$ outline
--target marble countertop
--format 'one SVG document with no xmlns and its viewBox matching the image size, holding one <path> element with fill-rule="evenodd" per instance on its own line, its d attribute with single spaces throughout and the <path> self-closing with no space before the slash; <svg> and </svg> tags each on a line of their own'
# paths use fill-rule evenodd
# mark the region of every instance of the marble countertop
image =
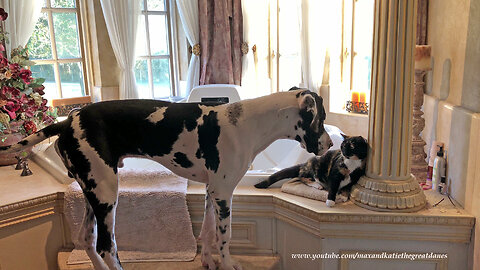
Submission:
<svg viewBox="0 0 480 270">
<path fill-rule="evenodd" d="M 15 170 L 15 165 L 7 166 L 0 166 L 0 207 L 12 204 L 30 200 L 66 191 L 66 185 L 61 184 L 52 176 L 34 162 L 30 161 L 29 166 L 34 175 L 22 177 L 20 170 Z"/>
<path fill-rule="evenodd" d="M 301 211 L 309 216 L 318 220 L 323 220 L 324 216 L 330 216 L 335 215 L 353 221 L 358 218 L 369 223 L 374 223 L 376 218 L 380 218 L 382 224 L 391 220 L 392 223 L 405 222 L 438 224 L 438 222 L 446 222 L 445 226 L 455 218 L 455 223 L 473 226 L 475 220 L 474 216 L 468 213 L 459 205 L 453 206 L 447 197 L 431 190 L 425 192 L 427 199 L 427 207 L 420 211 L 413 213 L 377 212 L 359 207 L 350 201 L 336 205 L 332 208 L 328 207 L 322 202 L 285 193 L 281 192 L 279 188 L 263 189 L 257 189 L 252 186 L 238 186 L 234 193 L 233 203 L 235 208 L 235 201 L 250 202 L 259 202 L 267 200 L 293 211 Z M 31 160 L 30 165 L 33 175 L 24 177 L 20 176 L 21 171 L 14 170 L 14 165 L 0 167 L 0 207 L 64 192 L 67 186 L 61 183 Z M 205 188 L 203 184 L 194 184 L 190 183 L 187 190 L 188 200 L 199 201 L 204 201 Z M 435 207 L 432 206 L 443 199 L 445 199 Z"/>
<path fill-rule="evenodd" d="M 463 218 L 474 223 L 474 216 L 466 212 L 458 203 L 454 202 L 457 206 L 452 205 L 448 197 L 432 190 L 424 191 L 427 199 L 427 205 L 423 210 L 412 213 L 388 212 L 379 212 L 370 210 L 360 207 L 349 201 L 337 204 L 333 207 L 329 207 L 323 202 L 281 192 L 280 188 L 260 189 L 248 186 L 238 186 L 234 192 L 233 204 L 235 204 L 236 197 L 255 196 L 269 196 L 273 199 L 280 200 L 286 203 L 299 206 L 314 213 L 325 214 L 353 215 L 382 216 L 427 217 L 440 217 Z M 190 184 L 188 188 L 187 194 L 196 195 L 205 195 L 205 186 L 202 184 Z M 434 207 L 434 205 L 443 199 L 443 201 Z"/>
</svg>

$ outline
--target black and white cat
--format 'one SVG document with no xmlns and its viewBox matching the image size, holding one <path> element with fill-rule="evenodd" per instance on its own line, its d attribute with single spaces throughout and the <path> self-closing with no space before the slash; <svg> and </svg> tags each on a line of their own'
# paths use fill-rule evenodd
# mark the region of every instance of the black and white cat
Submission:
<svg viewBox="0 0 480 270">
<path fill-rule="evenodd" d="M 299 178 L 303 183 L 316 188 L 328 190 L 328 198 L 326 202 L 327 206 L 331 207 L 335 205 L 335 201 L 337 194 L 343 191 L 349 192 L 352 186 L 357 183 L 360 177 L 365 174 L 365 160 L 368 150 L 368 145 L 367 140 L 360 136 L 350 137 L 342 134 L 344 140 L 341 145 L 340 150 L 331 150 L 321 156 L 312 157 L 305 163 L 286 168 L 273 174 L 267 179 L 255 185 L 255 187 L 264 189 L 278 181 L 288 178 Z"/>
</svg>

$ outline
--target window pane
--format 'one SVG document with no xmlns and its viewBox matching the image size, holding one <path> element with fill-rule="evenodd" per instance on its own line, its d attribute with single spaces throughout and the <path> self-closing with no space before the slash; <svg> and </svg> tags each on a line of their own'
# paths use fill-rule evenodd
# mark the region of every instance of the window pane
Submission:
<svg viewBox="0 0 480 270">
<path fill-rule="evenodd" d="M 135 47 L 136 52 L 136 56 L 146 56 L 148 55 L 146 37 L 146 36 L 145 15 L 140 15 L 138 19 L 139 19 L 138 24 L 136 42 L 136 49 Z"/>
<path fill-rule="evenodd" d="M 368 93 L 370 89 L 371 58 L 373 39 L 373 29 L 374 7 L 374 0 L 364 0 L 355 2 L 355 23 L 354 44 L 355 54 L 353 66 L 354 67 L 353 80 L 353 90 L 361 91 Z"/>
<path fill-rule="evenodd" d="M 47 14 L 42 12 L 36 24 L 34 31 L 27 45 L 29 52 L 30 59 L 34 60 L 37 59 L 52 59 L 51 43 L 50 34 L 48 23 Z"/>
<path fill-rule="evenodd" d="M 78 38 L 77 15 L 74 13 L 52 13 L 53 17 L 55 37 L 56 41 L 57 53 L 59 59 L 72 58 L 80 58 L 79 42 Z"/>
<path fill-rule="evenodd" d="M 134 68 L 137 87 L 137 89 L 139 93 L 139 97 L 142 98 L 151 98 L 151 91 L 149 85 L 147 60 L 137 60 Z"/>
<path fill-rule="evenodd" d="M 169 59 L 152 59 L 152 71 L 153 75 L 154 93 L 154 98 L 168 97 L 171 95 L 170 76 Z"/>
<path fill-rule="evenodd" d="M 71 63 L 59 64 L 59 68 L 62 91 L 63 98 L 80 97 L 85 95 L 85 90 L 83 78 L 83 73 L 81 67 L 81 62 Z"/>
<path fill-rule="evenodd" d="M 61 8 L 74 8 L 75 6 L 75 0 L 51 0 L 51 3 L 52 7 Z"/>
<path fill-rule="evenodd" d="M 148 0 L 147 3 L 148 10 L 153 11 L 165 11 L 165 1 L 163 0 Z"/>
<path fill-rule="evenodd" d="M 298 23 L 291 23 L 293 22 L 297 22 L 301 19 L 298 10 L 300 5 L 300 1 L 282 0 L 284 1 L 280 1 L 279 26 L 279 47 L 278 49 L 280 53 L 279 74 L 279 91 L 286 91 L 295 85 L 299 85 L 302 81 L 301 53 L 301 42 L 298 41 L 301 39 L 300 26 Z"/>
<path fill-rule="evenodd" d="M 45 87 L 45 91 L 44 89 L 45 94 L 43 97 L 49 101 L 59 98 L 57 89 L 56 85 L 53 65 L 49 64 L 50 65 L 37 65 L 31 66 L 32 76 L 35 78 L 44 78 L 45 80 L 44 84 L 43 84 Z"/>
<path fill-rule="evenodd" d="M 279 70 L 279 91 L 286 91 L 293 86 L 298 86 L 302 82 L 301 65 L 301 59 L 298 54 L 294 55 L 287 56 L 283 55 L 280 57 Z"/>
<path fill-rule="evenodd" d="M 150 43 L 151 55 L 168 55 L 168 49 L 166 19 L 166 15 L 149 15 L 148 18 Z"/>
</svg>

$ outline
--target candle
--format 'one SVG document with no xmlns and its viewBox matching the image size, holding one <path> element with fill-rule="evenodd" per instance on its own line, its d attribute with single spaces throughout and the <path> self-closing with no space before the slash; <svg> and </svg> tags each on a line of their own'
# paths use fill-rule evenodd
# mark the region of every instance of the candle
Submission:
<svg viewBox="0 0 480 270">
<path fill-rule="evenodd" d="M 364 92 L 360 92 L 359 95 L 359 102 L 362 103 L 366 103 L 366 93 Z"/>
<path fill-rule="evenodd" d="M 352 91 L 351 94 L 351 100 L 353 104 L 354 102 L 354 104 L 358 102 L 359 102 L 359 92 L 355 91 Z"/>
</svg>

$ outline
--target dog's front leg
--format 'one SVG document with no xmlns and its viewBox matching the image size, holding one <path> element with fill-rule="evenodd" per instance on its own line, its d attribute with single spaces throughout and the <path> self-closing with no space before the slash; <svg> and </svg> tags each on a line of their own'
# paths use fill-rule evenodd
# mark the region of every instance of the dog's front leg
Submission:
<svg viewBox="0 0 480 270">
<path fill-rule="evenodd" d="M 212 198 L 208 191 L 208 184 L 207 186 L 205 200 L 205 207 L 204 218 L 201 231 L 199 236 L 199 240 L 202 241 L 202 245 L 201 256 L 202 266 L 208 267 L 209 270 L 215 270 L 216 266 L 215 262 L 212 257 L 212 246 L 215 242 L 216 234 L 215 225 L 216 219 L 215 221 L 214 208 Z"/>
<path fill-rule="evenodd" d="M 216 221 L 217 245 L 220 257 L 221 263 L 220 269 L 225 270 L 242 270 L 241 266 L 237 264 L 235 266 L 231 258 L 229 250 L 229 245 L 231 237 L 231 211 L 232 197 L 233 191 L 226 191 L 225 189 L 215 190 L 212 189 L 211 192 L 213 199 L 213 205 L 214 203 Z"/>
</svg>

